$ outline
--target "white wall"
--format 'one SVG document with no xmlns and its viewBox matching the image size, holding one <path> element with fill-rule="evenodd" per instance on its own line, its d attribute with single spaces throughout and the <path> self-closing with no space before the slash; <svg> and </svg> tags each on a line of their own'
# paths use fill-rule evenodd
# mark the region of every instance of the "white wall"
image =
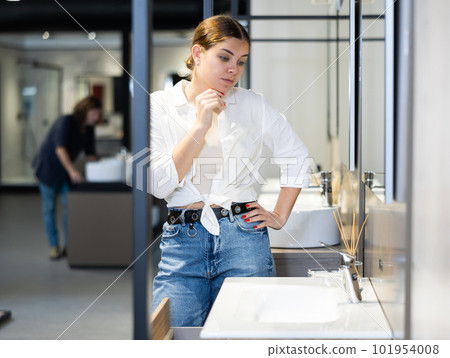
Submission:
<svg viewBox="0 0 450 358">
<path fill-rule="evenodd" d="M 410 81 L 412 90 L 411 115 L 407 125 L 412 127 L 411 136 L 409 132 L 401 133 L 404 140 L 412 142 L 411 163 L 404 163 L 403 167 L 411 165 L 411 172 L 407 173 L 410 187 L 406 192 L 411 195 L 410 202 L 387 205 L 380 202 L 373 194 L 366 196 L 366 202 L 371 215 L 367 223 L 369 240 L 365 247 L 366 261 L 374 288 L 397 338 L 418 339 L 450 339 L 450 259 L 450 246 L 448 222 L 448 204 L 450 200 L 450 188 L 447 181 L 450 176 L 450 142 L 448 138 L 450 127 L 448 104 L 450 96 L 450 49 L 447 45 L 450 32 L 448 21 L 450 17 L 450 2 L 443 0 L 428 1 L 413 0 L 414 13 L 411 27 L 413 31 L 412 56 L 413 67 Z M 384 262 L 383 268 L 379 268 L 379 258 Z"/>
<path fill-rule="evenodd" d="M 177 73 L 186 74 L 190 71 L 185 67 L 185 62 L 189 56 L 190 52 L 190 42 L 187 40 L 185 45 L 171 46 L 156 45 L 153 49 L 152 78 L 152 91 L 161 90 L 164 88 L 164 83 L 168 75 L 172 73 Z"/>
<path fill-rule="evenodd" d="M 449 135 L 450 131 L 449 111 L 450 87 L 450 48 L 447 43 L 450 36 L 450 2 L 446 0 L 427 1 L 423 0 L 414 0 L 414 38 L 413 121 L 412 222 L 411 317 L 411 339 L 450 339 L 450 259 L 450 248 L 448 204 L 450 203 L 450 163 L 449 159 L 450 147 Z"/>
</svg>

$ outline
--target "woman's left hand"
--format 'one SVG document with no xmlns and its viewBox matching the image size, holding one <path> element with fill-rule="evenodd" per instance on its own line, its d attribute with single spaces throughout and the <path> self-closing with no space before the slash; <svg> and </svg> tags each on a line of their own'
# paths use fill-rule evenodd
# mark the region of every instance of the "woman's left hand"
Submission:
<svg viewBox="0 0 450 358">
<path fill-rule="evenodd" d="M 246 204 L 246 207 L 251 210 L 243 215 L 242 218 L 246 220 L 246 222 L 252 223 L 253 222 L 261 222 L 254 226 L 254 228 L 260 228 L 269 227 L 276 230 L 280 230 L 285 224 L 288 218 L 284 218 L 274 211 L 275 212 L 270 212 L 263 208 L 257 201 Z"/>
</svg>

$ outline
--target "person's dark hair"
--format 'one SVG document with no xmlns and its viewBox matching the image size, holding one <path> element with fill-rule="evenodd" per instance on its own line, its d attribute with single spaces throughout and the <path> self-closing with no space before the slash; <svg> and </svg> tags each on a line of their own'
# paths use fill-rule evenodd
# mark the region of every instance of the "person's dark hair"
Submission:
<svg viewBox="0 0 450 358">
<path fill-rule="evenodd" d="M 250 47 L 250 39 L 248 34 L 244 27 L 237 21 L 229 16 L 221 15 L 218 15 L 211 17 L 204 20 L 199 24 L 195 30 L 192 42 L 191 47 L 197 44 L 201 46 L 206 51 L 218 43 L 230 38 L 236 38 L 240 40 L 245 40 Z M 187 69 L 193 70 L 195 65 L 195 64 L 192 54 L 186 62 Z"/>
<path fill-rule="evenodd" d="M 73 111 L 73 114 L 75 118 L 79 121 L 83 123 L 86 119 L 87 113 L 90 109 L 102 109 L 102 105 L 101 101 L 97 98 L 93 96 L 89 96 L 84 98 L 75 104 Z"/>
</svg>

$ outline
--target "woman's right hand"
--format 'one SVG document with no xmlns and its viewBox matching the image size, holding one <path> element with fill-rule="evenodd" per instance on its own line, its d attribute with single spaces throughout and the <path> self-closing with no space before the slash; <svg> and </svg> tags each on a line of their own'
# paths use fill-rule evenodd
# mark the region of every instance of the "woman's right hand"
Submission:
<svg viewBox="0 0 450 358">
<path fill-rule="evenodd" d="M 84 181 L 84 177 L 83 177 L 82 173 L 75 169 L 69 171 L 69 176 L 72 183 L 80 183 Z"/>
<path fill-rule="evenodd" d="M 212 89 L 208 89 L 200 94 L 195 98 L 195 103 L 197 111 L 197 117 L 196 124 L 201 128 L 208 131 L 212 124 L 213 112 L 220 114 L 225 107 L 225 103 L 222 98 L 223 94 L 216 90 Z"/>
<path fill-rule="evenodd" d="M 219 114 L 225 107 L 225 103 L 222 98 L 223 94 L 215 89 L 208 89 L 195 97 L 196 115 L 196 121 L 193 127 L 173 149 L 172 154 L 173 159 L 177 172 L 179 184 L 180 183 L 192 167 L 193 161 L 199 154 L 206 138 L 207 133 L 212 126 L 213 112 Z M 188 91 L 188 88 L 186 88 L 186 95 Z"/>
</svg>

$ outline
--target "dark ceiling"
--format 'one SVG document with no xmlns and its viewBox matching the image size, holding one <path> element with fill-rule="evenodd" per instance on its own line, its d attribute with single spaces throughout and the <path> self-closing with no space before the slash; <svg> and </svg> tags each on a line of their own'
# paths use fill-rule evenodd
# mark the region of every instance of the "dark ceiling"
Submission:
<svg viewBox="0 0 450 358">
<path fill-rule="evenodd" d="M 81 24 L 87 31 L 131 30 L 131 6 L 132 0 L 25 0 L 11 2 L 4 0 L 0 0 L 0 32 L 15 32 L 57 30 L 63 31 L 79 30 L 79 25 L 76 24 L 75 20 Z M 153 0 L 153 29 L 158 30 L 173 30 L 190 29 L 194 27 L 203 19 L 203 0 Z M 214 14 L 230 12 L 231 5 L 229 0 L 214 0 Z M 246 14 L 246 0 L 239 0 L 239 14 Z"/>
</svg>

